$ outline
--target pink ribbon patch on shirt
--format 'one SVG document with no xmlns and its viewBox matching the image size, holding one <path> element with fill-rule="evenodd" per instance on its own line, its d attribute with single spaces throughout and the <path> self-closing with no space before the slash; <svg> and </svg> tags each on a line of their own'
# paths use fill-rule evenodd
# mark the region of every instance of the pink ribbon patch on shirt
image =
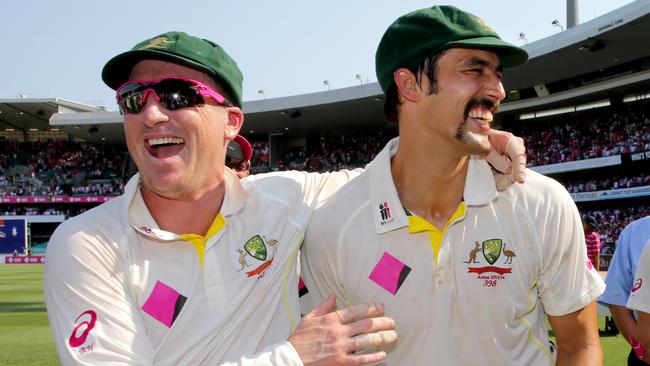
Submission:
<svg viewBox="0 0 650 366">
<path fill-rule="evenodd" d="M 141 309 L 148 314 L 166 326 L 171 327 L 174 321 L 175 321 L 187 298 L 179 293 L 174 289 L 159 281 L 157 281 L 149 297 Z"/>
<path fill-rule="evenodd" d="M 385 252 L 377 263 L 369 277 L 369 279 L 376 283 L 383 288 L 394 295 L 395 295 L 405 280 L 411 270 L 411 268 L 387 252 Z"/>
</svg>

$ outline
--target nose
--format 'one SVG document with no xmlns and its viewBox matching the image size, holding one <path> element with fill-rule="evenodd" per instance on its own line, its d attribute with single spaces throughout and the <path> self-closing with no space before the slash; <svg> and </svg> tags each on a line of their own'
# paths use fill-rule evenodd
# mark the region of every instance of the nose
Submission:
<svg viewBox="0 0 650 366">
<path fill-rule="evenodd" d="M 145 100 L 142 109 L 138 115 L 140 118 L 142 123 L 149 127 L 153 127 L 159 124 L 169 121 L 169 117 L 167 114 L 165 109 L 160 102 L 158 97 L 153 90 L 149 90 L 145 95 Z"/>
<path fill-rule="evenodd" d="M 507 97 L 502 83 L 500 77 L 494 74 L 489 79 L 487 86 L 487 91 L 489 96 L 498 102 L 500 102 Z"/>
</svg>

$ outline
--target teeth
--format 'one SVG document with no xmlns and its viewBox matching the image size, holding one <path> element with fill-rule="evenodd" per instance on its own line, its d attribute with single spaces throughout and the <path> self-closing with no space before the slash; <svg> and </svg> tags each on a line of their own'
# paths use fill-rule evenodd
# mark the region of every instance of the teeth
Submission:
<svg viewBox="0 0 650 366">
<path fill-rule="evenodd" d="M 479 109 L 474 109 L 470 111 L 469 115 L 471 118 L 485 120 L 483 121 L 491 122 L 492 120 L 492 113 L 488 111 L 486 111 Z"/>
<path fill-rule="evenodd" d="M 168 144 L 180 144 L 184 143 L 184 140 L 180 138 L 174 137 L 162 137 L 164 138 L 160 138 L 150 139 L 148 141 L 149 145 L 153 147 L 154 146 Z"/>
</svg>

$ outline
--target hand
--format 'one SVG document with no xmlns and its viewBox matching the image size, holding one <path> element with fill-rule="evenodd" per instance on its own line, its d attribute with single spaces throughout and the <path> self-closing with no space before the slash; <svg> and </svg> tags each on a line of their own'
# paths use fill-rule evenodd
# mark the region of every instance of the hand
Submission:
<svg viewBox="0 0 650 366">
<path fill-rule="evenodd" d="M 387 354 L 383 351 L 379 351 L 375 348 L 394 342 L 397 337 L 394 320 L 390 318 L 381 316 L 384 310 L 383 304 L 361 304 L 333 312 L 336 302 L 336 295 L 331 295 L 325 302 L 311 312 L 304 316 L 299 325 L 288 339 L 299 355 L 305 366 L 336 365 L 360 365 L 376 363 L 385 359 Z M 355 351 L 373 349 L 369 353 L 355 354 Z"/>
<path fill-rule="evenodd" d="M 491 145 L 491 150 L 485 158 L 494 168 L 497 172 L 495 174 L 495 182 L 499 191 L 504 190 L 515 182 L 524 183 L 525 179 L 526 159 L 524 142 L 522 138 L 516 136 L 511 133 L 493 129 L 490 131 L 489 138 Z"/>
</svg>

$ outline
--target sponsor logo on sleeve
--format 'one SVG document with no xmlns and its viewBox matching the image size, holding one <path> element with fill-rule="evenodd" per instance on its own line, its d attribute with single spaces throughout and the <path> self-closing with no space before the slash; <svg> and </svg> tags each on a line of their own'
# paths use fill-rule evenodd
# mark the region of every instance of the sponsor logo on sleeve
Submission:
<svg viewBox="0 0 650 366">
<path fill-rule="evenodd" d="M 642 278 L 638 278 L 635 282 L 633 287 L 631 290 L 632 293 L 634 293 L 639 290 L 640 290 L 643 284 L 643 282 Z"/>
<path fill-rule="evenodd" d="M 76 348 L 80 354 L 84 354 L 88 352 L 93 351 L 95 347 L 94 342 L 87 342 L 89 334 L 95 327 L 97 316 L 96 312 L 92 310 L 87 310 L 79 315 L 74 322 L 75 326 L 68 340 L 69 347 Z"/>
</svg>

